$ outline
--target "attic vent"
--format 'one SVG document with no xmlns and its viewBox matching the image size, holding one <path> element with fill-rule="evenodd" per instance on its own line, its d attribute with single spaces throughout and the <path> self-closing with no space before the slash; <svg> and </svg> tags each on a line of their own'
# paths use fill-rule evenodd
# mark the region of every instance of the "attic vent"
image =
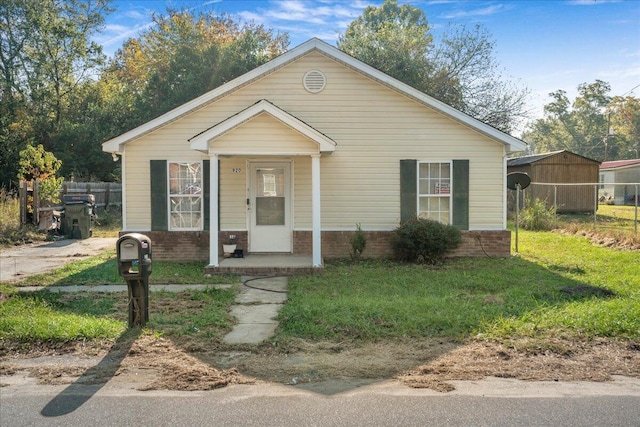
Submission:
<svg viewBox="0 0 640 427">
<path fill-rule="evenodd" d="M 311 93 L 317 93 L 321 92 L 324 88 L 326 84 L 326 78 L 324 74 L 320 71 L 316 70 L 311 70 L 306 73 L 303 78 L 303 84 L 306 90 Z"/>
</svg>

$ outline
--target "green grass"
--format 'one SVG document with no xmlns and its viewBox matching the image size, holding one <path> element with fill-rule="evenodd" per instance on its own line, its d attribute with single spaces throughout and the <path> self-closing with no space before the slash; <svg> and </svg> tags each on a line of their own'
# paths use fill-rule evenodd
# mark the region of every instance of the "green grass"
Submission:
<svg viewBox="0 0 640 427">
<path fill-rule="evenodd" d="M 571 336 L 601 336 L 639 339 L 640 334 L 640 276 L 638 272 L 640 256 L 637 252 L 613 250 L 592 246 L 587 239 L 551 233 L 520 232 L 520 256 L 507 259 L 470 259 L 452 260 L 439 270 L 415 265 L 398 265 L 390 262 L 336 263 L 328 265 L 323 275 L 291 278 L 289 282 L 289 300 L 279 314 L 281 336 L 314 339 L 353 339 L 374 340 L 387 338 L 436 336 L 459 339 L 480 334 L 498 338 L 562 333 Z"/>
<path fill-rule="evenodd" d="M 128 316 L 127 293 L 51 293 L 43 291 L 31 293 L 11 293 L 9 298 L 0 304 L 0 343 L 5 340 L 13 343 L 48 342 L 66 342 L 78 340 L 92 340 L 115 339 L 125 331 Z M 227 310 L 234 298 L 233 290 L 208 289 L 176 293 L 162 292 L 150 294 L 150 320 L 147 327 L 160 334 L 170 336 L 186 336 L 209 338 L 217 338 L 230 329 L 232 322 Z"/>
<path fill-rule="evenodd" d="M 116 258 L 114 249 L 97 256 L 71 263 L 48 273 L 32 276 L 18 283 L 22 286 L 46 286 L 55 285 L 59 286 L 78 285 L 126 284 L 124 280 L 118 273 Z M 152 265 L 152 272 L 149 278 L 149 284 L 207 284 L 230 283 L 237 281 L 236 275 L 212 275 L 206 276 L 204 272 L 205 262 L 184 262 L 154 261 Z"/>
<path fill-rule="evenodd" d="M 289 278 L 288 302 L 279 313 L 280 326 L 276 340 L 297 337 L 313 340 L 371 340 L 432 337 L 455 340 L 478 336 L 502 340 L 523 337 L 606 337 L 640 340 L 640 253 L 594 246 L 587 238 L 547 232 L 531 232 L 520 230 L 519 255 L 508 258 L 456 259 L 436 268 L 387 261 L 337 262 L 327 263 L 325 274 Z M 15 292 L 15 286 L 4 284 L 0 291 L 0 339 L 27 342 L 111 338 L 119 336 L 126 327 L 126 294 L 56 294 L 44 292 L 25 294 Z M 158 333 L 193 339 L 216 339 L 232 325 L 228 310 L 235 296 L 233 290 L 210 290 L 178 293 L 152 293 L 150 297 L 150 328 Z M 100 256 L 76 262 L 51 273 L 30 279 L 20 284 L 61 285 L 125 283 L 117 274 L 113 250 Z M 175 263 L 154 261 L 150 283 L 235 283 L 237 277 L 203 276 L 203 263 Z"/>
<path fill-rule="evenodd" d="M 114 249 L 98 256 L 74 262 L 48 273 L 31 277 L 17 284 L 4 284 L 0 286 L 0 343 L 4 340 L 15 342 L 66 342 L 76 340 L 116 339 L 125 330 L 128 316 L 127 293 L 52 293 L 45 291 L 30 293 L 15 292 L 19 286 L 48 286 L 125 284 L 124 279 L 118 275 Z M 234 291 L 208 288 L 204 290 L 175 293 L 162 292 L 150 294 L 150 317 L 149 328 L 166 335 L 214 338 L 227 331 L 232 323 L 227 310 L 234 298 Z M 202 284 L 237 283 L 237 277 L 232 275 L 204 276 L 204 263 L 183 263 L 156 261 L 149 281 L 151 286 L 155 284 Z"/>
<path fill-rule="evenodd" d="M 112 318 L 85 313 L 81 310 L 64 310 L 49 299 L 55 294 L 36 294 L 14 294 L 0 305 L 0 341 L 5 340 L 21 342 L 63 342 L 79 340 L 115 339 L 122 334 L 126 328 L 125 322 Z"/>
<path fill-rule="evenodd" d="M 230 329 L 232 322 L 228 309 L 236 297 L 232 290 L 223 290 L 211 288 L 205 290 L 181 293 L 180 295 L 163 292 L 153 294 L 150 300 L 151 311 L 148 326 L 169 336 L 181 335 L 196 336 L 207 338 L 215 338 L 221 336 L 222 332 Z"/>
<path fill-rule="evenodd" d="M 521 233 L 520 249 L 522 256 L 544 269 L 555 271 L 562 276 L 572 280 L 585 291 L 582 298 L 559 305 L 544 305 L 516 316 L 503 316 L 485 325 L 488 335 L 503 337 L 515 334 L 525 336 L 559 333 L 569 335 L 612 337 L 635 339 L 640 338 L 640 278 L 639 270 L 640 256 L 639 251 L 622 251 L 593 246 L 587 238 L 563 236 L 551 233 Z M 613 293 L 610 297 L 594 295 L 590 291 L 600 289 Z"/>
</svg>

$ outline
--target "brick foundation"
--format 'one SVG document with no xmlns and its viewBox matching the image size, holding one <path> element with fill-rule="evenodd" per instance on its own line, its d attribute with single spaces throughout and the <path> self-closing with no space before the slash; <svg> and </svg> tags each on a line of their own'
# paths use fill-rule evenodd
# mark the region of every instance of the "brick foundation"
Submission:
<svg viewBox="0 0 640 427">
<path fill-rule="evenodd" d="M 472 257 L 483 256 L 506 257 L 510 256 L 511 238 L 511 232 L 504 230 L 498 231 L 462 231 L 462 242 L 460 246 L 451 256 L 456 257 Z M 355 232 L 350 231 L 324 231 L 322 235 L 322 254 L 325 259 L 340 258 L 349 258 L 351 249 L 351 239 Z M 391 245 L 391 233 L 384 231 L 365 231 L 366 239 L 366 248 L 362 255 L 365 258 L 389 258 L 393 257 Z M 294 231 L 294 253 L 303 254 L 311 254 L 311 231 Z"/>
<path fill-rule="evenodd" d="M 141 233 L 151 238 L 153 259 L 162 261 L 166 260 L 182 262 L 191 261 L 209 262 L 209 232 L 186 232 L 151 231 Z M 510 256 L 511 238 L 511 231 L 462 231 L 462 245 L 451 255 L 455 257 L 472 257 L 483 256 L 506 257 Z M 322 254 L 325 259 L 350 258 L 352 231 L 328 231 L 322 233 Z M 367 241 L 365 250 L 363 254 L 363 258 L 389 258 L 393 256 L 390 243 L 391 233 L 380 231 L 365 231 Z M 219 254 L 223 255 L 222 244 L 236 244 L 239 249 L 243 249 L 247 254 L 248 240 L 248 235 L 246 231 L 220 231 L 219 236 Z M 311 255 L 312 251 L 312 231 L 293 231 L 294 240 L 293 253 Z M 230 235 L 235 235 L 235 239 L 230 239 Z"/>
<path fill-rule="evenodd" d="M 501 230 L 497 231 L 462 231 L 462 242 L 460 246 L 452 255 L 454 257 L 476 257 L 480 256 L 505 257 L 509 257 L 511 253 L 511 232 L 507 230 Z"/>
</svg>

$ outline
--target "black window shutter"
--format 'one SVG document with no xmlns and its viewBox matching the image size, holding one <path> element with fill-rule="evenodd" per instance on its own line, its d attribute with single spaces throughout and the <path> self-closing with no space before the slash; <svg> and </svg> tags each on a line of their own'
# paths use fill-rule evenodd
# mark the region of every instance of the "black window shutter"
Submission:
<svg viewBox="0 0 640 427">
<path fill-rule="evenodd" d="M 469 160 L 453 160 L 452 194 L 453 200 L 452 206 L 453 204 L 452 220 L 454 226 L 462 230 L 469 230 Z"/>
<path fill-rule="evenodd" d="M 416 218 L 417 214 L 417 160 L 413 159 L 404 159 L 400 161 L 400 217 L 401 223 Z"/>
<path fill-rule="evenodd" d="M 164 231 L 168 230 L 168 206 L 167 199 L 168 195 L 167 190 L 167 160 L 150 160 L 150 178 L 151 200 L 150 206 L 151 208 L 151 231 Z"/>
<path fill-rule="evenodd" d="M 210 160 L 203 160 L 203 175 L 202 177 L 203 181 L 202 185 L 203 191 L 203 201 L 204 205 L 203 214 L 203 226 L 204 230 L 210 230 Z"/>
</svg>

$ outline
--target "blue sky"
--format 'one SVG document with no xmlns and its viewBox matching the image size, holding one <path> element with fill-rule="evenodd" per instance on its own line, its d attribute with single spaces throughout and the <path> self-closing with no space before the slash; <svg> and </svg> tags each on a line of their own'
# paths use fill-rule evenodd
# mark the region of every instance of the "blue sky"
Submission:
<svg viewBox="0 0 640 427">
<path fill-rule="evenodd" d="M 424 10 L 436 38 L 447 26 L 463 24 L 470 28 L 479 23 L 493 36 L 496 43 L 494 52 L 505 76 L 519 85 L 530 89 L 529 103 L 533 118 L 542 117 L 542 106 L 550 100 L 547 93 L 560 89 L 566 90 L 571 100 L 577 94 L 576 87 L 582 83 L 591 83 L 598 79 L 610 82 L 613 95 L 630 94 L 640 98 L 640 0 L 522 0 L 518 1 L 450 0 L 399 0 L 400 4 L 408 3 Z M 383 1 L 285 0 L 253 1 L 237 0 L 116 0 L 112 3 L 116 10 L 107 17 L 105 30 L 96 40 L 104 46 L 106 54 L 113 54 L 128 37 L 134 37 L 149 26 L 152 12 L 164 13 L 168 8 L 225 13 L 240 21 L 253 22 L 290 34 L 292 48 L 314 36 L 334 45 L 349 23 L 358 17 L 367 5 L 380 5 Z"/>
</svg>

